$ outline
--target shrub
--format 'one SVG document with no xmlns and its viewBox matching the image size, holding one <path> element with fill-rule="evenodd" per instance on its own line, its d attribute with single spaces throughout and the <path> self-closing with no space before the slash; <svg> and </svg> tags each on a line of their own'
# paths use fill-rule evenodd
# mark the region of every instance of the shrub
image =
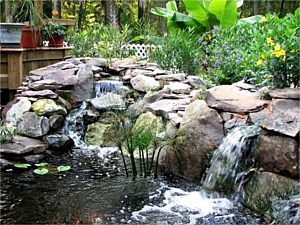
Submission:
<svg viewBox="0 0 300 225">
<path fill-rule="evenodd" d="M 274 87 L 295 87 L 299 86 L 299 44 L 298 40 L 299 34 L 299 20 L 300 10 L 298 9 L 294 14 L 287 14 L 284 18 L 280 18 L 276 15 L 268 14 L 262 18 L 260 22 L 251 24 L 239 23 L 232 27 L 227 29 L 220 29 L 215 32 L 211 41 L 206 45 L 204 57 L 202 59 L 203 69 L 201 75 L 214 84 L 228 84 L 243 79 L 260 86 L 268 85 Z"/>
<path fill-rule="evenodd" d="M 127 25 L 126 25 L 121 28 L 116 26 L 110 25 L 106 26 L 102 24 L 95 23 L 90 27 L 85 30 L 81 31 L 75 30 L 67 34 L 66 40 L 69 44 L 74 46 L 72 53 L 77 57 L 93 57 L 95 56 L 110 59 L 114 57 L 121 58 L 126 57 L 132 54 L 132 52 L 128 52 L 123 46 L 128 43 L 131 37 L 131 31 Z"/>
<path fill-rule="evenodd" d="M 160 39 L 159 45 L 160 47 L 150 53 L 150 60 L 158 63 L 161 67 L 161 68 L 170 70 L 173 72 L 184 72 L 190 74 L 198 74 L 200 71 L 200 57 L 202 54 L 202 50 L 201 46 L 198 42 L 200 36 L 192 29 L 188 29 L 184 30 L 176 30 L 169 33 Z"/>
</svg>

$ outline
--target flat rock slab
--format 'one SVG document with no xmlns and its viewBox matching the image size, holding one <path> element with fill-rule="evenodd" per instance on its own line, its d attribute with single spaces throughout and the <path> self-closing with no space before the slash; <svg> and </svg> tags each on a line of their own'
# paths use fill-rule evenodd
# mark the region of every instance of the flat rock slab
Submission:
<svg viewBox="0 0 300 225">
<path fill-rule="evenodd" d="M 274 112 L 264 120 L 261 123 L 261 127 L 265 129 L 270 131 L 274 131 L 291 137 L 297 137 L 295 136 L 299 133 L 300 127 L 300 116 L 298 113 L 286 112 L 285 113 L 279 112 Z"/>
<path fill-rule="evenodd" d="M 171 93 L 176 94 L 189 94 L 191 90 L 191 86 L 190 85 L 179 82 L 170 82 L 169 84 L 164 86 L 164 87 L 169 89 Z"/>
<path fill-rule="evenodd" d="M 175 113 L 176 111 L 176 106 L 179 105 L 187 105 L 191 102 L 190 101 L 189 99 L 164 99 L 157 101 L 148 105 L 146 108 L 153 113 L 158 116 L 161 116 L 168 119 L 169 117 L 169 113 Z"/>
<path fill-rule="evenodd" d="M 20 155 L 29 153 L 33 153 L 35 154 L 44 152 L 48 147 L 48 145 L 44 143 L 39 140 L 21 136 L 15 136 L 12 141 L 11 143 L 7 143 L 1 144 L 0 149 L 0 153 L 3 154 L 11 154 Z"/>
<path fill-rule="evenodd" d="M 218 109 L 223 111 L 232 112 L 256 112 L 262 110 L 270 102 L 263 100 L 259 99 L 259 92 L 253 92 L 248 90 L 244 90 L 236 86 L 230 85 L 222 85 L 211 88 L 206 91 L 207 96 L 206 97 L 206 101 L 208 105 L 212 108 Z"/>
<path fill-rule="evenodd" d="M 173 81 L 184 81 L 186 78 L 186 74 L 182 73 L 177 73 L 179 74 L 173 74 L 163 75 L 159 75 L 154 78 L 158 80 Z"/>
<path fill-rule="evenodd" d="M 47 98 L 54 99 L 58 98 L 58 95 L 54 92 L 50 90 L 44 90 L 40 91 L 26 91 L 21 93 L 21 94 L 15 96 L 28 97 L 42 97 Z"/>
<path fill-rule="evenodd" d="M 282 89 L 272 89 L 269 91 L 269 95 L 273 98 L 277 98 L 292 99 L 300 99 L 300 88 L 284 88 Z"/>
</svg>

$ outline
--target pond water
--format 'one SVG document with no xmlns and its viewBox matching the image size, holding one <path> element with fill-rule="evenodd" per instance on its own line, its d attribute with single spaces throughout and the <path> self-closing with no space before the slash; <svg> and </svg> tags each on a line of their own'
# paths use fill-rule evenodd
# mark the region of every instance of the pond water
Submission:
<svg viewBox="0 0 300 225">
<path fill-rule="evenodd" d="M 49 173 L 44 175 L 33 174 L 33 169 L 22 171 L 4 171 L 1 175 L 1 224 L 124 224 L 151 224 L 155 225 L 184 224 L 264 224 L 259 216 L 242 206 L 237 197 L 226 197 L 216 193 L 204 191 L 199 185 L 175 179 L 171 180 L 164 177 L 158 179 L 138 177 L 135 181 L 126 177 L 119 155 L 110 149 L 104 153 L 87 155 L 81 154 L 52 154 L 43 161 L 48 163 Z M 71 165 L 71 170 L 63 172 L 57 172 L 56 167 L 61 165 Z"/>
</svg>

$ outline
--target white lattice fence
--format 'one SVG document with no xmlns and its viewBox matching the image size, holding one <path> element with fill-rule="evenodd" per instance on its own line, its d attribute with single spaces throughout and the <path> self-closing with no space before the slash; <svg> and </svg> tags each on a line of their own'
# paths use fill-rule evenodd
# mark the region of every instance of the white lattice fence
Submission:
<svg viewBox="0 0 300 225">
<path fill-rule="evenodd" d="M 135 52 L 135 56 L 141 59 L 148 59 L 149 57 L 150 51 L 153 51 L 160 47 L 153 44 L 126 44 L 124 48 L 129 51 L 133 51 Z"/>
</svg>

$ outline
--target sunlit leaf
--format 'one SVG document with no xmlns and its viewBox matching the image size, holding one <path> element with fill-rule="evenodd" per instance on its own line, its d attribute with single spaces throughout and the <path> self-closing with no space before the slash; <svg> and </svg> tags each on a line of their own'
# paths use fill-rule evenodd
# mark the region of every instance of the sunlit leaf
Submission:
<svg viewBox="0 0 300 225">
<path fill-rule="evenodd" d="M 67 165 L 68 166 L 64 165 L 60 165 L 62 166 L 58 166 L 57 169 L 60 173 L 61 172 L 67 171 L 71 169 L 71 167 Z"/>
<path fill-rule="evenodd" d="M 49 172 L 47 168 L 43 167 L 41 167 L 36 169 L 35 168 L 34 173 L 41 175 L 47 174 Z"/>
<path fill-rule="evenodd" d="M 239 18 L 238 23 L 242 24 L 240 23 L 245 23 L 254 24 L 260 21 L 262 17 L 262 15 L 254 15 L 256 16 L 247 17 L 247 18 L 240 19 Z"/>
<path fill-rule="evenodd" d="M 222 1 L 217 0 L 213 0 L 210 5 L 210 12 L 214 14 L 218 19 L 220 22 L 220 26 L 224 28 L 231 26 L 235 24 L 237 20 L 237 11 L 236 2 L 232 0 Z"/>
<path fill-rule="evenodd" d="M 15 166 L 13 167 L 22 168 L 27 168 L 32 165 L 23 163 L 18 163 L 13 165 Z"/>
<path fill-rule="evenodd" d="M 43 167 L 49 164 L 44 162 L 42 163 L 35 164 L 35 166 L 39 167 Z"/>
<path fill-rule="evenodd" d="M 171 10 L 177 12 L 178 11 L 176 1 L 170 1 L 166 4 L 166 8 L 169 10 Z"/>
</svg>

